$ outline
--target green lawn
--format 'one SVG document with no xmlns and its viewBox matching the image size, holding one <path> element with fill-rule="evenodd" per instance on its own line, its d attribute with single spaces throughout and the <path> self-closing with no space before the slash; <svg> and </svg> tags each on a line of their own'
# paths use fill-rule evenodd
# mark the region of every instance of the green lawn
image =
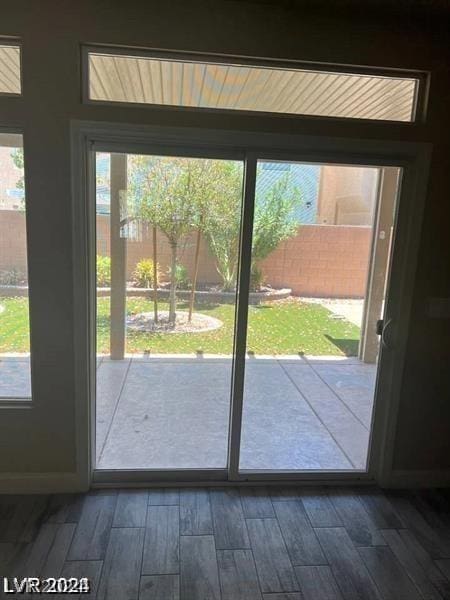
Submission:
<svg viewBox="0 0 450 600">
<path fill-rule="evenodd" d="M 357 355 L 359 336 L 359 328 L 345 320 L 336 320 L 328 310 L 318 304 L 282 301 L 249 307 L 248 349 L 256 354 L 294 354 L 300 352 L 319 355 L 328 354 L 345 355 Z M 230 354 L 232 350 L 234 327 L 234 306 L 227 304 L 197 306 L 198 311 L 220 319 L 223 323 L 222 327 L 211 332 L 186 334 L 156 334 L 128 331 L 127 338 L 127 353 L 148 351 L 158 353 L 192 353 L 200 350 L 206 353 Z M 109 352 L 109 299 L 101 298 L 98 302 L 98 352 L 105 353 Z M 153 312 L 153 306 L 151 301 L 140 298 L 130 298 L 127 302 L 128 313 Z M 167 303 L 159 303 L 160 310 L 168 310 Z M 187 310 L 186 303 L 178 303 L 178 309 Z"/>
<path fill-rule="evenodd" d="M 0 353 L 19 352 L 29 352 L 29 330 L 28 307 L 28 298 L 4 298 L 0 297 Z"/>
<path fill-rule="evenodd" d="M 333 319 L 331 313 L 325 308 L 317 304 L 294 301 L 282 301 L 249 307 L 248 350 L 258 354 L 295 354 L 300 352 L 316 355 L 357 355 L 360 328 L 344 320 Z M 158 353 L 192 353 L 200 350 L 206 353 L 231 354 L 234 329 L 234 305 L 224 305 L 203 305 L 196 307 L 198 311 L 220 319 L 224 323 L 220 329 L 204 333 L 156 334 L 128 331 L 127 338 L 127 353 L 140 353 L 147 351 Z M 27 298 L 0 298 L 0 305 L 4 307 L 4 311 L 0 313 L 0 353 L 11 352 L 28 352 L 29 346 Z M 99 298 L 98 303 L 98 353 L 109 353 L 109 298 Z M 127 313 L 152 312 L 153 308 L 151 301 L 141 298 L 130 298 L 127 302 Z M 168 310 L 167 303 L 160 303 L 160 310 Z M 186 304 L 180 303 L 178 309 L 187 309 Z"/>
</svg>

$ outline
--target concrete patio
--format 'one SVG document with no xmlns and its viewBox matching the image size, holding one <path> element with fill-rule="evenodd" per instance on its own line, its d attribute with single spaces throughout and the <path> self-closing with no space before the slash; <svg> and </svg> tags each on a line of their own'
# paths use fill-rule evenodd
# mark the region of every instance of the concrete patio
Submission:
<svg viewBox="0 0 450 600">
<path fill-rule="evenodd" d="M 156 357 L 132 357 L 116 361 L 105 358 L 98 358 L 97 397 L 97 469 L 191 469 L 222 468 L 226 465 L 230 395 L 231 363 L 229 358 L 167 356 Z M 242 435 L 241 469 L 288 470 L 344 470 L 365 468 L 369 437 L 376 369 L 375 365 L 367 365 L 354 358 L 289 357 L 249 358 L 247 362 Z M 0 362 L 0 396 L 30 396 L 29 360 L 24 357 L 1 357 Z"/>
<path fill-rule="evenodd" d="M 225 467 L 227 454 L 231 366 L 230 358 L 161 357 L 128 359 L 117 361 L 99 358 L 97 404 L 97 469 L 200 469 Z M 241 469 L 288 470 L 348 470 L 365 468 L 369 436 L 376 368 L 355 359 L 282 357 L 247 359 L 241 455 Z"/>
<path fill-rule="evenodd" d="M 31 396 L 31 381 L 30 362 L 28 356 L 0 356 L 0 398 L 16 398 L 26 399 Z"/>
</svg>

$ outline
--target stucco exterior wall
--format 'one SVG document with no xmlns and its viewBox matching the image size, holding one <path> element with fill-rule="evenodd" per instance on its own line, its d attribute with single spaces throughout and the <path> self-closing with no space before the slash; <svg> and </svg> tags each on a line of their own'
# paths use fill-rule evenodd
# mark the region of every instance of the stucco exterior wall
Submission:
<svg viewBox="0 0 450 600">
<path fill-rule="evenodd" d="M 377 184 L 379 169 L 374 168 L 322 165 L 320 173 L 317 208 L 317 223 L 343 225 L 362 225 L 367 226 L 371 225 L 376 202 Z"/>
<path fill-rule="evenodd" d="M 21 199 L 8 194 L 8 190 L 16 189 L 19 181 L 23 176 L 23 170 L 16 167 L 11 156 L 12 152 L 15 148 L 0 146 L 0 208 L 13 208 L 21 205 Z"/>
</svg>

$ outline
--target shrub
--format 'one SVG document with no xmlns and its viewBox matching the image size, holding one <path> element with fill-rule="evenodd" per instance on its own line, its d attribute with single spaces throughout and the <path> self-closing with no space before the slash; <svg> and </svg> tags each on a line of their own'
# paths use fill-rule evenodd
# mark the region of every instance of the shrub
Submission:
<svg viewBox="0 0 450 600">
<path fill-rule="evenodd" d="M 138 287 L 153 287 L 154 283 L 153 279 L 154 269 L 154 264 L 153 260 L 149 258 L 150 259 L 142 259 L 136 264 L 135 269 L 133 273 L 133 278 L 134 284 Z M 160 272 L 159 265 L 158 262 L 156 266 L 157 270 L 157 278 L 159 281 Z"/>
<path fill-rule="evenodd" d="M 281 242 L 293 236 L 298 230 L 299 222 L 295 215 L 295 207 L 302 203 L 302 192 L 297 186 L 293 185 L 288 172 L 276 182 L 264 193 L 255 197 L 255 207 L 252 244 L 252 273 L 261 273 L 260 262 L 278 247 Z M 260 283 L 262 283 L 262 275 Z"/>
<path fill-rule="evenodd" d="M 132 160 L 130 174 L 131 183 L 127 195 L 127 210 L 130 217 L 142 221 L 149 223 L 160 231 L 167 239 L 171 252 L 171 261 L 173 276 L 171 276 L 169 299 L 169 323 L 175 323 L 176 315 L 176 266 L 181 239 L 190 231 L 195 220 L 194 198 L 196 194 L 195 189 L 196 174 L 201 167 L 202 161 L 181 157 L 162 157 L 140 156 Z"/>
<path fill-rule="evenodd" d="M 176 287 L 182 289 L 188 289 L 190 286 L 190 282 L 187 271 L 186 267 L 180 263 L 176 263 L 175 277 Z M 169 276 L 172 277 L 171 269 L 169 266 L 168 272 Z"/>
<path fill-rule="evenodd" d="M 261 268 L 254 263 L 253 262 L 251 266 L 250 283 L 250 291 L 255 292 L 259 291 L 264 282 L 265 277 L 263 272 Z"/>
<path fill-rule="evenodd" d="M 102 287 L 108 287 L 111 282 L 111 257 L 105 256 L 97 255 L 97 276 L 96 274 L 97 282 L 97 286 Z"/>
<path fill-rule="evenodd" d="M 224 161 L 213 161 L 214 171 L 211 175 L 211 185 L 212 189 L 209 200 L 206 204 L 203 229 L 210 249 L 216 260 L 216 268 L 222 280 L 222 287 L 224 291 L 235 290 L 238 264 L 241 217 L 242 189 L 243 174 L 242 167 L 239 163 Z"/>
</svg>

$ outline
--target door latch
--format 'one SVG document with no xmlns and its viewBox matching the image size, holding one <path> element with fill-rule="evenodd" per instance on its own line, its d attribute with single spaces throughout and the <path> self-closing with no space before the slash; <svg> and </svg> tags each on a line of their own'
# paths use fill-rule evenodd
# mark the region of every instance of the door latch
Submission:
<svg viewBox="0 0 450 600">
<path fill-rule="evenodd" d="M 376 325 L 376 334 L 381 336 L 381 342 L 383 346 L 389 349 L 392 349 L 392 345 L 387 338 L 387 333 L 392 323 L 392 319 L 391 318 L 386 321 L 386 323 L 384 319 L 377 320 Z"/>
<path fill-rule="evenodd" d="M 376 334 L 379 336 L 381 336 L 383 332 L 384 324 L 384 319 L 378 319 L 376 323 Z"/>
</svg>

